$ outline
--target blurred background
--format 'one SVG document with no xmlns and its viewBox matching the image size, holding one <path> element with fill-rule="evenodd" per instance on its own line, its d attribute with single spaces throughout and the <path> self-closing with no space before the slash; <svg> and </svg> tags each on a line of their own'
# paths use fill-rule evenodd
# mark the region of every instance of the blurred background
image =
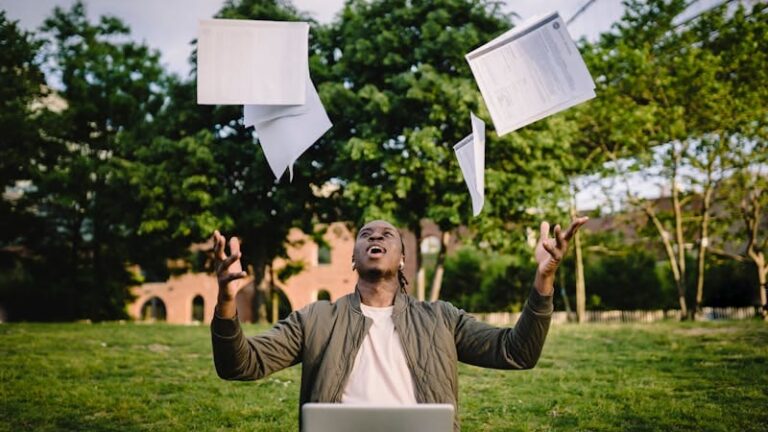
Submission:
<svg viewBox="0 0 768 432">
<path fill-rule="evenodd" d="M 335 299 L 353 290 L 356 278 L 350 267 L 356 228 L 369 219 L 386 218 L 402 229 L 406 243 L 408 288 L 418 299 L 442 299 L 504 325 L 515 318 L 531 289 L 535 268 L 532 253 L 541 220 L 566 225 L 575 214 L 591 216 L 560 271 L 555 302 L 559 321 L 702 319 L 765 316 L 768 269 L 768 103 L 768 15 L 765 2 L 684 0 L 491 1 L 487 0 L 319 1 L 242 0 L 36 1 L 0 0 L 0 176 L 4 190 L 0 207 L 0 321 L 142 320 L 187 323 L 210 321 L 218 292 L 211 272 L 211 233 L 216 229 L 241 238 L 249 277 L 238 298 L 241 320 L 270 322 L 317 299 Z M 273 179 L 252 129 L 243 127 L 242 107 L 196 105 L 195 44 L 197 21 L 210 17 L 311 22 L 309 54 L 311 75 L 334 126 L 296 164 L 293 181 Z M 557 9 L 566 21 L 597 85 L 596 99 L 502 137 L 488 131 L 485 209 L 476 219 L 451 146 L 469 133 L 469 112 L 491 121 L 463 55 L 531 16 Z"/>
</svg>

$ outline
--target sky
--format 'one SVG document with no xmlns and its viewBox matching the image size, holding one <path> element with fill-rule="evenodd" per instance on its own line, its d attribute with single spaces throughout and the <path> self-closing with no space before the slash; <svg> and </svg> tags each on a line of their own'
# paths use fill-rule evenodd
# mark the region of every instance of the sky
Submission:
<svg viewBox="0 0 768 432">
<path fill-rule="evenodd" d="M 89 16 L 93 21 L 103 15 L 113 15 L 122 19 L 131 29 L 133 37 L 160 51 L 163 64 L 173 72 L 186 77 L 190 70 L 188 59 L 191 50 L 190 41 L 196 37 L 198 20 L 212 17 L 223 6 L 224 0 L 85 0 Z M 597 0 L 568 28 L 575 39 L 585 36 L 590 39 L 595 38 L 600 32 L 609 30 L 611 24 L 621 16 L 622 11 L 621 0 Z M 68 9 L 76 0 L 0 0 L 0 9 L 5 10 L 9 19 L 18 20 L 21 26 L 30 31 L 37 30 L 56 5 Z M 506 0 L 505 12 L 513 12 L 519 15 L 517 22 L 533 15 L 557 10 L 566 21 L 583 5 L 590 0 Z M 294 0 L 293 3 L 298 9 L 309 13 L 321 23 L 330 23 L 341 9 L 344 0 Z"/>
</svg>

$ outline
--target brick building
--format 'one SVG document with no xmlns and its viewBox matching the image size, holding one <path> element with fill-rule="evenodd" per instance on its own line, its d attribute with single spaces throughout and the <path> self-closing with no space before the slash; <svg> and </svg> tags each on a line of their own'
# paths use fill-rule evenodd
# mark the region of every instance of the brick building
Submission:
<svg viewBox="0 0 768 432">
<path fill-rule="evenodd" d="M 329 225 L 323 239 L 330 247 L 321 247 L 299 229 L 291 229 L 287 240 L 289 245 L 287 252 L 290 261 L 304 262 L 304 269 L 283 283 L 276 280 L 275 284 L 289 302 L 292 310 L 297 310 L 320 298 L 334 300 L 353 291 L 358 276 L 352 269 L 351 260 L 355 237 L 345 223 L 337 222 Z M 128 305 L 128 314 L 135 320 L 164 320 L 170 323 L 183 324 L 198 322 L 210 322 L 217 299 L 217 285 L 214 275 L 203 273 L 188 273 L 160 283 L 147 283 L 134 288 L 135 301 Z M 248 322 L 253 321 L 252 306 L 256 288 L 253 279 L 246 279 L 236 298 L 240 320 Z M 413 287 L 416 271 L 416 239 L 412 233 L 404 231 L 403 236 L 406 249 L 406 276 Z M 426 222 L 422 224 L 421 248 L 433 246 L 440 234 L 438 228 L 433 224 Z M 285 265 L 285 259 L 275 259 L 273 266 L 277 271 Z M 456 245 L 455 239 L 451 243 L 451 249 Z"/>
</svg>

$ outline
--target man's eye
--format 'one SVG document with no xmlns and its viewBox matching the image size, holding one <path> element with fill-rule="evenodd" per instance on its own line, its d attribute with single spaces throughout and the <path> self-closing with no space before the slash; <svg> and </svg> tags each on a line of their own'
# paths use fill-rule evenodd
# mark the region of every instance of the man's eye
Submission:
<svg viewBox="0 0 768 432">
<path fill-rule="evenodd" d="M 394 235 L 390 232 L 386 232 L 385 235 L 386 236 L 392 237 Z"/>
</svg>

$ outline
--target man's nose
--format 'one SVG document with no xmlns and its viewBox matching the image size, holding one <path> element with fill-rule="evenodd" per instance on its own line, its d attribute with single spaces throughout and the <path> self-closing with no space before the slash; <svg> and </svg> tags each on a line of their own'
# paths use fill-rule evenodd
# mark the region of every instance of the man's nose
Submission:
<svg viewBox="0 0 768 432">
<path fill-rule="evenodd" d="M 368 237 L 369 241 L 381 240 L 383 239 L 383 235 L 381 234 L 373 234 Z"/>
</svg>

